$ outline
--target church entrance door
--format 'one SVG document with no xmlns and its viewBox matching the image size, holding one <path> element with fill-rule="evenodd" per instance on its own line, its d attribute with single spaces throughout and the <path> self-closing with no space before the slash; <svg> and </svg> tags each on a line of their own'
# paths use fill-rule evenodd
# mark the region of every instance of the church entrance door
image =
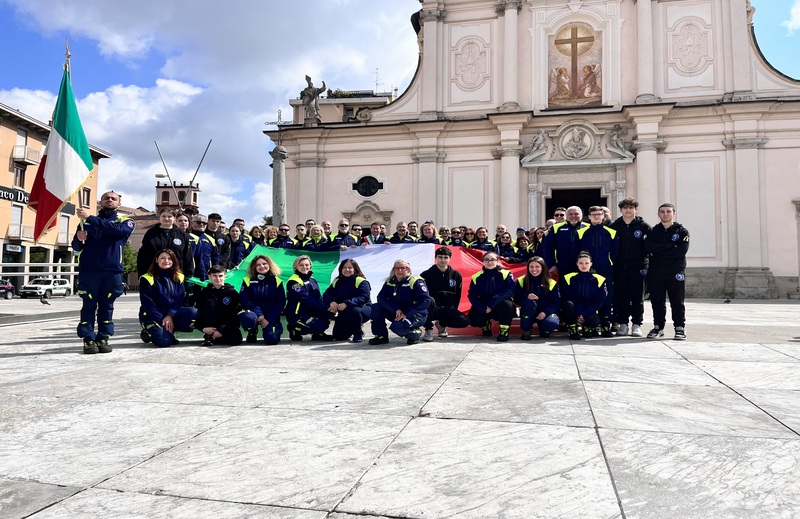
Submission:
<svg viewBox="0 0 800 519">
<path fill-rule="evenodd" d="M 553 189 L 551 198 L 545 200 L 545 212 L 547 219 L 551 218 L 556 207 L 568 207 L 574 205 L 580 207 L 585 215 L 588 213 L 588 208 L 594 205 L 607 206 L 607 197 L 601 195 L 601 188 L 594 189 Z"/>
</svg>

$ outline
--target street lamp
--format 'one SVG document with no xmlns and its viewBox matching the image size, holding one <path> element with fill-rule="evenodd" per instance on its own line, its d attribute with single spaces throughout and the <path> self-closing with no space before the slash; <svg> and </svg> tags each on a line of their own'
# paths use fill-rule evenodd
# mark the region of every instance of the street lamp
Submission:
<svg viewBox="0 0 800 519">
<path fill-rule="evenodd" d="M 165 173 L 156 173 L 155 178 L 167 178 L 175 196 L 180 211 L 183 212 L 183 203 L 179 197 L 175 186 L 175 182 L 171 179 L 166 165 L 158 145 L 156 141 L 154 141 L 157 150 L 165 170 Z M 191 193 L 194 186 L 194 182 L 212 141 L 211 138 L 199 162 L 195 172 L 189 184 L 187 195 L 191 201 Z"/>
</svg>

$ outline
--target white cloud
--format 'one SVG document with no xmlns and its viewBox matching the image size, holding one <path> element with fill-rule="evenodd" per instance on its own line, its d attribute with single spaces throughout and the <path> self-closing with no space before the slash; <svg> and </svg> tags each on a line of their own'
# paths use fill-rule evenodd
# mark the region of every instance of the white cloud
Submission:
<svg viewBox="0 0 800 519">
<path fill-rule="evenodd" d="M 290 98 L 295 98 L 303 87 L 305 74 L 333 89 L 374 89 L 376 67 L 382 90 L 407 87 L 417 63 L 416 39 L 408 17 L 419 8 L 418 0 L 352 0 L 289 2 L 236 1 L 223 6 L 210 0 L 141 0 L 137 2 L 22 0 L 6 0 L 16 6 L 18 20 L 28 20 L 32 30 L 45 35 L 77 35 L 94 40 L 101 54 L 130 68 L 155 67 L 158 80 L 149 84 L 123 84 L 111 77 L 107 85 L 77 101 L 89 142 L 111 153 L 113 158 L 101 161 L 101 188 L 123 192 L 125 205 L 154 207 L 154 174 L 163 170 L 152 141 L 158 141 L 174 180 L 189 182 L 209 138 L 214 140 L 197 178 L 201 183 L 200 203 L 204 212 L 220 212 L 227 221 L 242 215 L 250 225 L 272 211 L 270 141 L 263 134 L 264 122 L 274 120 L 280 108 L 288 119 Z M 56 93 L 16 89 L 0 93 L 0 100 L 46 122 L 54 106 Z M 73 69 L 103 71 L 103 64 L 82 64 L 73 56 Z"/>
<path fill-rule="evenodd" d="M 787 27 L 790 35 L 800 28 L 800 0 L 795 0 L 790 12 L 790 19 L 783 22 L 782 25 Z"/>
</svg>

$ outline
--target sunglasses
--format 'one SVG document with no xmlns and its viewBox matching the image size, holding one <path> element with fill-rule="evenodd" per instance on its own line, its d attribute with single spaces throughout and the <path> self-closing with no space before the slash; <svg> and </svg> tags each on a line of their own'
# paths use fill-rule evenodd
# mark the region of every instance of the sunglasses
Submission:
<svg viewBox="0 0 800 519">
<path fill-rule="evenodd" d="M 556 217 L 564 217 L 566 216 L 565 213 L 557 213 L 553 215 Z"/>
</svg>

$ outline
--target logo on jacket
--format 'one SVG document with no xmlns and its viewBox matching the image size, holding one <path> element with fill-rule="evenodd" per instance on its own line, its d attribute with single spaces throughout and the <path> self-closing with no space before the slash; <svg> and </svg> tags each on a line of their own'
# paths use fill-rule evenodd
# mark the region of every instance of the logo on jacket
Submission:
<svg viewBox="0 0 800 519">
<path fill-rule="evenodd" d="M 679 273 L 675 275 L 675 279 L 678 281 L 683 282 L 685 279 L 685 274 L 681 273 Z"/>
<path fill-rule="evenodd" d="M 128 220 L 127 222 L 127 226 L 132 229 L 133 229 L 135 224 L 133 220 Z"/>
<path fill-rule="evenodd" d="M 303 285 L 297 284 L 294 287 L 294 291 L 297 292 L 301 292 L 303 289 Z"/>
<path fill-rule="evenodd" d="M 220 238 L 216 240 L 217 244 L 221 246 L 224 245 L 225 242 L 223 238 Z"/>
<path fill-rule="evenodd" d="M 229 297 L 225 297 L 222 299 L 222 303 L 225 305 L 229 305 L 231 303 L 231 299 Z"/>
<path fill-rule="evenodd" d="M 265 279 L 265 276 L 261 274 L 258 274 L 257 278 L 258 280 L 262 280 Z"/>
<path fill-rule="evenodd" d="M 673 234 L 671 238 L 673 242 L 674 241 L 678 241 L 680 238 L 679 234 Z"/>
<path fill-rule="evenodd" d="M 456 287 L 456 281 L 455 279 L 451 279 L 450 281 L 449 279 L 449 286 L 452 287 Z"/>
<path fill-rule="evenodd" d="M 635 238 L 641 238 L 643 234 L 641 230 L 636 230 L 633 234 Z"/>
<path fill-rule="evenodd" d="M 178 238 L 174 238 L 173 241 L 174 244 L 178 246 L 181 246 L 182 244 L 182 240 Z"/>
</svg>

